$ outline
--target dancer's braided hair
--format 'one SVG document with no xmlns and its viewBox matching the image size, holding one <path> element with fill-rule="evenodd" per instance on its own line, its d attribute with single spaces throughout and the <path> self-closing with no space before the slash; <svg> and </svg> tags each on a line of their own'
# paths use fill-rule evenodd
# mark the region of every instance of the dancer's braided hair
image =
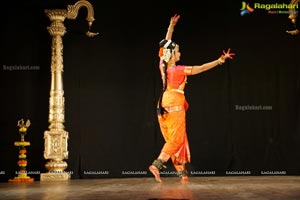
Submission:
<svg viewBox="0 0 300 200">
<path fill-rule="evenodd" d="M 174 42 L 173 42 L 170 40 L 163 39 L 159 44 L 160 49 L 159 51 L 160 63 L 160 67 L 162 68 L 164 76 L 163 77 L 162 91 L 158 101 L 157 112 L 158 115 L 162 115 L 169 112 L 164 108 L 162 106 L 162 98 L 164 93 L 167 88 L 167 65 L 175 48 L 177 44 Z"/>
</svg>

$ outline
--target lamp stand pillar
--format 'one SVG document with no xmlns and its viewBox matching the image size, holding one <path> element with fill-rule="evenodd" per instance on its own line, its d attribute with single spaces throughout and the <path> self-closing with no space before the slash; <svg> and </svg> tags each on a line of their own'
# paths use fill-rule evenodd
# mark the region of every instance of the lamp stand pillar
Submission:
<svg viewBox="0 0 300 200">
<path fill-rule="evenodd" d="M 67 10 L 46 10 L 46 15 L 51 19 L 51 24 L 48 28 L 49 33 L 52 37 L 52 41 L 51 72 L 51 85 L 49 103 L 49 130 L 45 131 L 44 134 L 45 145 L 44 148 L 44 158 L 49 160 L 45 166 L 49 173 L 41 173 L 40 179 L 41 181 L 62 180 L 70 180 L 70 174 L 63 171 L 68 167 L 68 163 L 63 160 L 68 158 L 67 142 L 68 138 L 68 132 L 64 128 L 63 124 L 65 120 L 65 104 L 63 84 L 63 47 L 62 36 L 66 33 L 66 29 L 63 23 L 67 15 Z"/>
</svg>

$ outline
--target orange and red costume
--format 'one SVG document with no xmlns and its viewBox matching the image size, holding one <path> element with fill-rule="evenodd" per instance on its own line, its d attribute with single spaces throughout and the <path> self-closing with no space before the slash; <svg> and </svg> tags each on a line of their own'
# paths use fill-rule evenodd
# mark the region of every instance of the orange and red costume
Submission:
<svg viewBox="0 0 300 200">
<path fill-rule="evenodd" d="M 184 88 L 187 80 L 187 76 L 191 74 L 192 67 L 188 67 L 179 65 L 167 69 L 167 82 L 166 89 L 163 94 L 162 99 L 161 106 L 168 112 L 161 115 L 161 114 L 158 115 L 158 119 L 161 131 L 163 136 L 165 140 L 165 143 L 161 151 L 162 152 L 170 156 L 177 171 L 181 171 L 185 169 L 184 164 L 190 162 L 190 153 L 188 140 L 186 130 L 186 112 L 188 108 L 188 104 L 185 98 L 184 92 Z"/>
</svg>

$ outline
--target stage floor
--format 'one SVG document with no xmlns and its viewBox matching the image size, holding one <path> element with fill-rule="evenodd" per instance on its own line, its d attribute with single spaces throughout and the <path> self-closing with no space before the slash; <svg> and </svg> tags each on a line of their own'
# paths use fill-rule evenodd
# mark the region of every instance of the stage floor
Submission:
<svg viewBox="0 0 300 200">
<path fill-rule="evenodd" d="M 123 178 L 101 179 L 72 179 L 68 181 L 60 182 L 42 182 L 38 181 L 31 183 L 0 183 L 0 199 L 19 200 L 103 200 L 167 200 L 250 200 L 300 200 L 300 176 L 235 176 L 229 177 L 191 177 L 189 183 L 181 183 L 177 177 L 173 177 L 163 178 L 164 183 L 156 183 L 153 178 Z"/>
</svg>

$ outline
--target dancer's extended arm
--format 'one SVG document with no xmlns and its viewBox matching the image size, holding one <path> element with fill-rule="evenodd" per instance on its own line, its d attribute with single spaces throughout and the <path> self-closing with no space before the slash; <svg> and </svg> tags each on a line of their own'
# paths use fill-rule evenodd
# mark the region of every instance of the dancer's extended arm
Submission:
<svg viewBox="0 0 300 200">
<path fill-rule="evenodd" d="M 229 48 L 226 53 L 223 49 L 223 54 L 218 59 L 204 64 L 199 66 L 195 65 L 196 66 L 191 66 L 192 68 L 190 75 L 193 75 L 198 74 L 213 68 L 219 65 L 222 65 L 225 61 L 225 60 L 229 58 L 232 59 L 235 54 L 236 53 L 230 53 L 230 51 L 231 49 Z"/>
</svg>

